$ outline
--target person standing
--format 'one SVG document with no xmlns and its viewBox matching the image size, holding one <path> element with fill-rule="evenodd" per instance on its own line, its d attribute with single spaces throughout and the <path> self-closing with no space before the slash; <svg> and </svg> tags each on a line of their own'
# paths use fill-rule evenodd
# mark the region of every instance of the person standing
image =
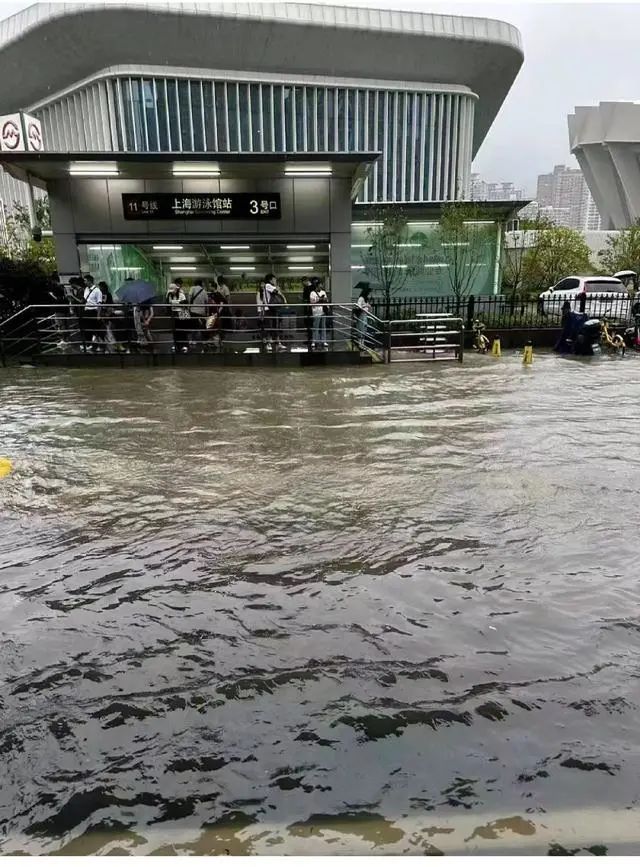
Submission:
<svg viewBox="0 0 640 867">
<path fill-rule="evenodd" d="M 229 287 L 226 282 L 226 278 L 220 274 L 217 279 L 218 292 L 222 295 L 226 304 L 229 304 L 230 300 L 230 291 Z"/>
<path fill-rule="evenodd" d="M 100 306 L 102 303 L 102 293 L 99 287 L 93 283 L 89 284 L 89 279 L 93 280 L 90 274 L 85 279 L 85 284 L 84 297 L 85 301 L 84 312 L 84 336 L 85 342 L 87 333 L 91 333 L 91 344 L 96 347 L 101 342 L 104 335 L 104 330 L 99 318 Z M 85 343 L 85 351 L 87 351 L 86 342 Z"/>
<path fill-rule="evenodd" d="M 312 334 L 311 351 L 323 349 L 327 351 L 328 347 L 326 329 L 326 318 L 325 305 L 328 299 L 326 293 L 320 284 L 311 289 L 310 298 L 312 321 Z"/>
<path fill-rule="evenodd" d="M 188 352 L 188 342 L 189 334 L 191 330 L 191 317 L 186 295 L 182 287 L 183 282 L 182 278 L 178 278 L 169 285 L 169 289 L 166 298 L 167 303 L 170 307 L 172 317 L 174 336 L 174 345 L 176 351 Z"/>
<path fill-rule="evenodd" d="M 90 274 L 86 274 L 83 279 L 84 283 L 84 290 L 83 297 L 85 302 L 87 301 L 89 296 L 91 292 L 96 286 L 93 276 Z"/>
<path fill-rule="evenodd" d="M 366 341 L 368 321 L 368 316 L 371 311 L 371 307 L 368 300 L 372 290 L 369 283 L 364 281 L 357 284 L 355 288 L 360 290 L 354 313 L 356 317 L 355 330 L 356 343 L 360 349 L 366 349 Z"/>
<path fill-rule="evenodd" d="M 304 320 L 304 324 L 306 335 L 306 340 L 308 348 L 311 349 L 312 337 L 312 318 L 310 302 L 310 296 L 313 289 L 313 278 L 304 277 L 301 298 L 303 306 L 302 309 L 302 313 Z"/>
<path fill-rule="evenodd" d="M 286 304 L 286 299 L 278 287 L 277 280 L 273 273 L 269 273 L 265 277 L 260 289 L 257 300 L 258 312 L 263 321 L 263 330 L 266 337 L 266 351 L 272 351 L 274 344 L 277 351 L 286 351 L 285 347 L 280 340 L 280 321 L 282 305 Z"/>
<path fill-rule="evenodd" d="M 191 321 L 192 327 L 191 342 L 202 342 L 205 335 L 209 301 L 204 282 L 201 278 L 196 278 L 191 290 L 190 307 L 192 320 Z"/>
</svg>

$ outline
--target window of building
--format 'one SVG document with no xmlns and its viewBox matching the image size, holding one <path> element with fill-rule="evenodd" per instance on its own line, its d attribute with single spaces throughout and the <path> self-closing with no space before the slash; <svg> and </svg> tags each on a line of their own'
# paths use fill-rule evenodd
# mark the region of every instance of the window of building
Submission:
<svg viewBox="0 0 640 867">
<path fill-rule="evenodd" d="M 202 91 L 204 122 L 204 127 L 205 149 L 211 149 L 215 151 L 219 149 L 217 133 L 217 119 L 215 113 L 215 83 L 206 81 L 202 83 Z"/>
<path fill-rule="evenodd" d="M 181 149 L 185 151 L 189 151 L 193 150 L 193 142 L 192 138 L 193 124 L 192 108 L 189 82 L 185 80 L 178 80 L 178 96 L 180 119 Z"/>
<path fill-rule="evenodd" d="M 230 151 L 228 128 L 228 118 L 227 107 L 226 84 L 223 82 L 216 82 L 214 90 L 215 96 L 215 109 L 217 126 L 218 144 L 219 151 Z"/>
<path fill-rule="evenodd" d="M 347 102 L 347 92 L 344 88 L 340 88 L 338 91 L 337 117 L 338 121 L 338 136 L 337 151 L 344 151 L 347 149 L 346 140 L 346 124 Z"/>
<path fill-rule="evenodd" d="M 273 85 L 261 85 L 263 105 L 264 141 L 266 151 L 275 151 L 275 145 L 274 110 L 274 90 Z"/>
<path fill-rule="evenodd" d="M 202 84 L 198 81 L 192 81 L 190 84 L 191 106 L 193 135 L 193 149 L 196 151 L 205 151 L 203 111 L 203 101 Z"/>
<path fill-rule="evenodd" d="M 258 152 L 263 150 L 263 111 L 261 111 L 262 100 L 261 99 L 261 89 L 259 84 L 250 84 L 248 88 L 251 106 L 252 132 L 252 140 L 250 148 L 253 151 Z"/>
<path fill-rule="evenodd" d="M 239 137 L 238 133 L 239 129 L 238 114 L 239 110 L 238 101 L 238 91 L 237 84 L 228 83 L 227 86 L 227 101 L 228 109 L 227 113 L 228 119 L 229 145 L 229 150 L 233 152 L 239 150 Z"/>
<path fill-rule="evenodd" d="M 328 142 L 326 139 L 326 126 L 325 122 L 326 100 L 327 91 L 326 88 L 321 87 L 317 89 L 317 115 L 318 137 L 318 151 L 324 151 L 328 150 Z"/>
<path fill-rule="evenodd" d="M 146 125 L 147 148 L 151 151 L 156 151 L 160 149 L 158 138 L 157 121 L 156 102 L 153 84 L 153 80 L 145 79 L 142 83 L 143 102 Z"/>
<path fill-rule="evenodd" d="M 168 127 L 170 143 L 169 149 L 177 151 L 182 149 L 180 130 L 180 118 L 178 109 L 177 94 L 177 82 L 174 80 L 167 80 L 166 83 L 167 108 L 168 112 Z"/>
<path fill-rule="evenodd" d="M 283 86 L 279 85 L 275 85 L 273 89 L 274 130 L 275 136 L 275 150 L 279 152 L 284 151 L 286 138 L 284 133 L 285 123 L 284 109 L 285 103 L 285 95 Z"/>
</svg>

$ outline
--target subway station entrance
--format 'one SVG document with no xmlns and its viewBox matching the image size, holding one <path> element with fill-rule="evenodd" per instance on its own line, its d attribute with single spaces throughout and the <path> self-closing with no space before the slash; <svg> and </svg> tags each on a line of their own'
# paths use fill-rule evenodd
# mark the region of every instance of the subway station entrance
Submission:
<svg viewBox="0 0 640 867">
<path fill-rule="evenodd" d="M 88 272 L 115 287 L 122 276 L 144 277 L 157 283 L 159 297 L 164 295 L 172 277 L 181 276 L 187 285 L 193 277 L 213 279 L 220 274 L 242 294 L 253 291 L 267 272 L 275 272 L 283 287 L 295 292 L 305 274 L 321 276 L 333 302 L 350 303 L 352 291 L 351 244 L 352 203 L 378 153 L 237 154 L 119 153 L 83 153 L 2 154 L 2 165 L 15 177 L 47 190 L 59 273 L 64 276 Z"/>
</svg>

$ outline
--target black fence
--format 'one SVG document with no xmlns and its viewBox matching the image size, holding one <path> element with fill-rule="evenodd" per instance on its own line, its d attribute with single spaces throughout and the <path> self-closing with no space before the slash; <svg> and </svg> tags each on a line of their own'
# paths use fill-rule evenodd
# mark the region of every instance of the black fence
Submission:
<svg viewBox="0 0 640 867">
<path fill-rule="evenodd" d="M 629 296 L 618 293 L 577 295 L 536 299 L 500 295 L 457 298 L 453 296 L 392 298 L 389 310 L 382 298 L 371 299 L 372 310 L 377 317 L 383 320 L 412 320 L 424 314 L 449 314 L 464 319 L 466 329 L 472 329 L 474 320 L 478 319 L 489 329 L 557 328 L 561 320 L 563 307 L 568 300 L 572 311 L 581 312 L 598 319 L 604 319 L 617 324 L 625 324 L 631 321 L 633 304 Z"/>
</svg>

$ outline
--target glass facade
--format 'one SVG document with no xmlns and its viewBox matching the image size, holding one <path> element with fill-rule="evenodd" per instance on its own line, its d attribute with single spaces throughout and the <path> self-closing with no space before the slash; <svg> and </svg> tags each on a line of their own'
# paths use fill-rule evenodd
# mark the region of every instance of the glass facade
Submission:
<svg viewBox="0 0 640 867">
<path fill-rule="evenodd" d="M 393 296 L 397 298 L 463 295 L 485 296 L 494 294 L 496 277 L 496 259 L 499 252 L 498 239 L 500 228 L 499 223 L 470 223 L 455 242 L 444 233 L 438 222 L 420 221 L 409 221 L 407 233 L 403 243 L 407 250 L 406 259 L 401 256 L 395 261 L 402 267 L 415 261 L 411 251 L 420 247 L 420 272 L 416 273 L 415 267 L 410 267 L 410 275 Z M 351 263 L 354 284 L 361 280 L 367 280 L 376 286 L 380 281 L 375 269 L 367 270 L 368 261 L 367 252 L 376 224 L 356 221 L 352 224 Z"/>
<path fill-rule="evenodd" d="M 343 152 L 380 151 L 382 155 L 364 185 L 359 202 L 451 200 L 464 197 L 470 181 L 475 96 L 469 92 L 423 91 L 373 87 L 223 80 L 178 77 L 113 75 L 58 99 L 37 110 L 48 150 L 223 152 Z"/>
</svg>

